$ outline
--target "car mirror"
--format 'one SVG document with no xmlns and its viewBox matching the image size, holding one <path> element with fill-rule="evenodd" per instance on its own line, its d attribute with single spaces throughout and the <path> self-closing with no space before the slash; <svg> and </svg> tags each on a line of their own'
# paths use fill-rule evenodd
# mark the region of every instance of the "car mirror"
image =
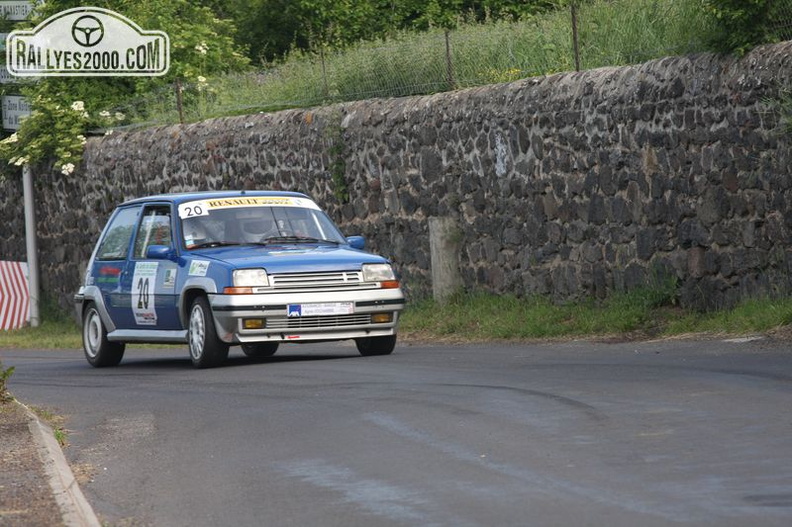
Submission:
<svg viewBox="0 0 792 527">
<path fill-rule="evenodd" d="M 362 250 L 365 248 L 365 240 L 363 236 L 350 236 L 346 238 L 347 242 L 352 248 Z"/>
<path fill-rule="evenodd" d="M 166 260 L 171 259 L 173 253 L 172 249 L 168 246 L 164 245 L 152 245 L 147 248 L 146 253 L 146 258 L 149 259 Z"/>
</svg>

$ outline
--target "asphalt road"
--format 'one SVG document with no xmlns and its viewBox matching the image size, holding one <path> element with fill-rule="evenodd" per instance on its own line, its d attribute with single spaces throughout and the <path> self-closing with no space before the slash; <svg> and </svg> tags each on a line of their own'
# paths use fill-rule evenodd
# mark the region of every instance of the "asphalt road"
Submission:
<svg viewBox="0 0 792 527">
<path fill-rule="evenodd" d="M 91 466 L 95 476 L 81 488 L 102 520 L 122 526 L 586 526 L 787 526 L 792 524 L 792 359 L 787 343 L 764 340 L 755 342 L 681 341 L 611 344 L 582 342 L 526 345 L 400 346 L 392 356 L 361 358 L 351 345 L 324 344 L 284 347 L 274 359 L 253 363 L 233 347 L 228 367 L 194 371 L 184 349 L 130 350 L 119 368 L 100 370 L 89 367 L 79 351 L 0 351 L 4 366 L 17 366 L 9 386 L 19 400 L 67 415 L 71 444 L 65 452 L 73 466 Z"/>
</svg>

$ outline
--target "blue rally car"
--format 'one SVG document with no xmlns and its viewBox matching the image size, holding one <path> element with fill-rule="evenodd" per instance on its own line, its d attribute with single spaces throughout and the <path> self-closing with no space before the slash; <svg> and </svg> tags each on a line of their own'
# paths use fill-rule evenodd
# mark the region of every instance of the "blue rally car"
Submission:
<svg viewBox="0 0 792 527">
<path fill-rule="evenodd" d="M 122 360 L 126 342 L 187 343 L 193 365 L 202 368 L 223 364 L 231 345 L 240 345 L 245 354 L 252 357 L 270 357 L 282 343 L 354 339 L 359 353 L 365 356 L 390 354 L 395 347 L 399 314 L 404 306 L 404 296 L 390 263 L 385 258 L 365 252 L 362 236 L 344 237 L 329 217 L 306 195 L 293 192 L 241 191 L 237 192 L 206 192 L 162 195 L 132 200 L 119 206 L 108 221 L 90 259 L 83 285 L 75 296 L 76 308 L 82 324 L 83 346 L 88 363 L 96 367 L 115 366 Z"/>
</svg>

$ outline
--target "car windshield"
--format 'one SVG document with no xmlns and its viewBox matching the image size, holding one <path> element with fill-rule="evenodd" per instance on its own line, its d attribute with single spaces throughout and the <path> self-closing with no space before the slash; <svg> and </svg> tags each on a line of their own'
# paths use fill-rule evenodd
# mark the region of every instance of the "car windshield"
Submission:
<svg viewBox="0 0 792 527">
<path fill-rule="evenodd" d="M 300 199 L 285 200 L 286 206 L 259 204 L 269 201 L 262 198 L 249 198 L 245 200 L 205 200 L 186 203 L 179 206 L 179 214 L 182 225 L 182 231 L 184 246 L 189 249 L 234 245 L 292 243 L 318 243 L 347 244 L 345 238 L 329 217 L 314 204 L 308 200 Z M 243 206 L 239 204 L 253 202 L 253 206 Z M 295 201 L 309 206 L 295 206 Z"/>
</svg>

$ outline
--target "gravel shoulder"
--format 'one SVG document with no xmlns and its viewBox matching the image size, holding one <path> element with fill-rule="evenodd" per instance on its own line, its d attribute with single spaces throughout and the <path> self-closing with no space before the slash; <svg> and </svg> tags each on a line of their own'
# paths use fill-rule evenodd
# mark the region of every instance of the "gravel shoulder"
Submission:
<svg viewBox="0 0 792 527">
<path fill-rule="evenodd" d="M 30 428 L 33 418 L 23 406 L 14 401 L 0 405 L 0 468 L 0 524 L 6 527 L 28 527 L 33 525 L 41 527 L 65 527 L 59 506 L 53 494 L 40 452 Z"/>
</svg>

